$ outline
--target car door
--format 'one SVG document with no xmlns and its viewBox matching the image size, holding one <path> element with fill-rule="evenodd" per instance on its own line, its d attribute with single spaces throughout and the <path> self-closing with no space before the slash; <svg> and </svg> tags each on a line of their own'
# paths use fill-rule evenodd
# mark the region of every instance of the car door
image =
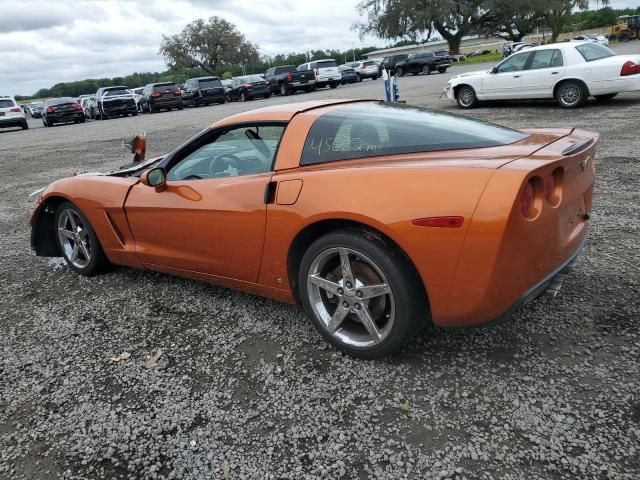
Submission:
<svg viewBox="0 0 640 480">
<path fill-rule="evenodd" d="M 496 66 L 484 80 L 482 84 L 482 99 L 500 99 L 523 98 L 527 95 L 522 91 L 522 71 L 523 71 L 531 52 L 515 53 Z"/>
<path fill-rule="evenodd" d="M 545 49 L 532 52 L 522 73 L 522 90 L 528 93 L 528 98 L 553 98 L 553 86 L 564 76 L 565 70 L 562 52 L 558 49 Z"/>
<path fill-rule="evenodd" d="M 168 159 L 166 188 L 159 189 L 139 183 L 132 187 L 125 204 L 126 215 L 134 237 L 136 253 L 142 263 L 150 267 L 161 267 L 212 275 L 255 283 L 258 276 L 264 239 L 266 220 L 265 193 L 272 177 L 273 160 L 285 126 L 281 124 L 245 125 L 212 131 L 196 139 Z"/>
</svg>

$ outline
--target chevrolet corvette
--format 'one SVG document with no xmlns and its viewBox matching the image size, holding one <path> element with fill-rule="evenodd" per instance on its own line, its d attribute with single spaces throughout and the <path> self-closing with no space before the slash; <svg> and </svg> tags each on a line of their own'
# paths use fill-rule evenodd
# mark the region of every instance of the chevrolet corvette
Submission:
<svg viewBox="0 0 640 480">
<path fill-rule="evenodd" d="M 87 173 L 57 180 L 39 192 L 31 219 L 31 245 L 38 256 L 64 257 L 72 271 L 92 276 L 111 264 L 147 269 L 210 282 L 291 303 L 301 303 L 319 333 L 337 348 L 361 358 L 379 358 L 398 350 L 428 322 L 441 327 L 476 326 L 508 318 L 512 312 L 550 289 L 554 294 L 585 241 L 595 177 L 594 157 L 598 134 L 572 128 L 543 128 L 516 130 L 452 114 L 400 104 L 350 100 L 341 101 L 315 101 L 266 107 L 222 119 L 161 158 L 150 159 L 109 173 Z"/>
</svg>

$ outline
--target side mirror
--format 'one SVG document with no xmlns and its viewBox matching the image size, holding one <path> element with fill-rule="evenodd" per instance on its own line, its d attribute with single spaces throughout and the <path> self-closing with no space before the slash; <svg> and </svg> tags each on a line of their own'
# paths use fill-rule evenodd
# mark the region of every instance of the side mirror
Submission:
<svg viewBox="0 0 640 480">
<path fill-rule="evenodd" d="M 149 169 L 142 173 L 141 178 L 141 182 L 145 185 L 149 186 L 154 187 L 159 191 L 166 189 L 166 174 L 163 168 L 159 167 L 157 168 Z"/>
<path fill-rule="evenodd" d="M 496 66 L 492 67 L 492 68 L 490 72 L 493 74 L 498 73 L 498 68 L 499 67 Z"/>
</svg>

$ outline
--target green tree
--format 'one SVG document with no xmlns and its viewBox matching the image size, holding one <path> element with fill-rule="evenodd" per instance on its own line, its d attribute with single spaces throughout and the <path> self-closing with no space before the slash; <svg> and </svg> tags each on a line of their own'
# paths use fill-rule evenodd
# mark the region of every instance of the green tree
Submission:
<svg viewBox="0 0 640 480">
<path fill-rule="evenodd" d="M 401 38 L 408 38 L 416 41 L 420 38 L 429 39 L 434 29 L 448 42 L 449 50 L 458 54 L 462 38 L 470 34 L 479 32 L 488 12 L 481 0 L 458 0 L 453 2 L 442 0 L 363 0 L 357 5 L 361 14 L 366 14 L 367 19 L 366 23 L 355 24 L 355 28 L 359 30 L 361 34 L 372 33 L 384 38 L 392 39 Z"/>
<path fill-rule="evenodd" d="M 589 0 L 545 0 L 544 20 L 546 25 L 551 29 L 552 35 L 552 42 L 556 42 L 559 36 L 563 31 L 566 25 L 570 23 L 575 10 L 587 10 L 589 7 Z M 608 5 L 609 0 L 602 0 L 603 5 Z"/>
<path fill-rule="evenodd" d="M 190 68 L 199 68 L 212 75 L 221 69 L 233 65 L 255 65 L 259 63 L 257 46 L 248 41 L 236 28 L 233 24 L 217 16 L 213 16 L 206 22 L 201 19 L 196 20 L 185 27 L 181 33 L 169 36 L 163 36 L 159 52 L 164 58 L 171 70 Z"/>
<path fill-rule="evenodd" d="M 516 42 L 521 41 L 523 37 L 535 31 L 536 27 L 540 26 L 544 17 L 545 7 L 546 0 L 489 0 L 484 4 L 487 11 L 482 26 L 483 33 L 494 35 L 504 39 Z"/>
</svg>

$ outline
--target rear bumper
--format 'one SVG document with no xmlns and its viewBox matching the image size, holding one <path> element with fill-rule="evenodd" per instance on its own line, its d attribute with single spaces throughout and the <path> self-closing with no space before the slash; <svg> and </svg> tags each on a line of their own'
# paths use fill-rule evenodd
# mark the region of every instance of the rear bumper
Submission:
<svg viewBox="0 0 640 480">
<path fill-rule="evenodd" d="M 84 111 L 75 111 L 71 112 L 59 114 L 48 114 L 46 117 L 47 121 L 54 123 L 68 122 L 85 119 Z"/>
<path fill-rule="evenodd" d="M 183 105 L 183 101 L 182 98 L 176 98 L 178 99 L 162 100 L 150 102 L 150 106 L 153 108 L 158 108 L 156 109 L 165 108 L 172 108 L 179 107 Z"/>
<path fill-rule="evenodd" d="M 131 103 L 119 105 L 111 105 L 103 103 L 102 106 L 102 111 L 107 115 L 116 115 L 120 114 L 133 113 L 137 112 L 137 105 L 133 100 Z"/>
<path fill-rule="evenodd" d="M 27 123 L 27 121 L 25 117 L 10 117 L 8 118 L 4 117 L 0 117 L 0 128 L 4 128 L 16 126 L 21 126 L 26 123 Z"/>
<path fill-rule="evenodd" d="M 523 293 L 521 297 L 503 313 L 494 319 L 480 326 L 494 326 L 506 322 L 516 312 L 521 308 L 532 302 L 548 292 L 554 297 L 560 289 L 565 275 L 569 274 L 586 241 L 586 236 L 575 252 L 553 271 L 548 275 Z"/>
</svg>

